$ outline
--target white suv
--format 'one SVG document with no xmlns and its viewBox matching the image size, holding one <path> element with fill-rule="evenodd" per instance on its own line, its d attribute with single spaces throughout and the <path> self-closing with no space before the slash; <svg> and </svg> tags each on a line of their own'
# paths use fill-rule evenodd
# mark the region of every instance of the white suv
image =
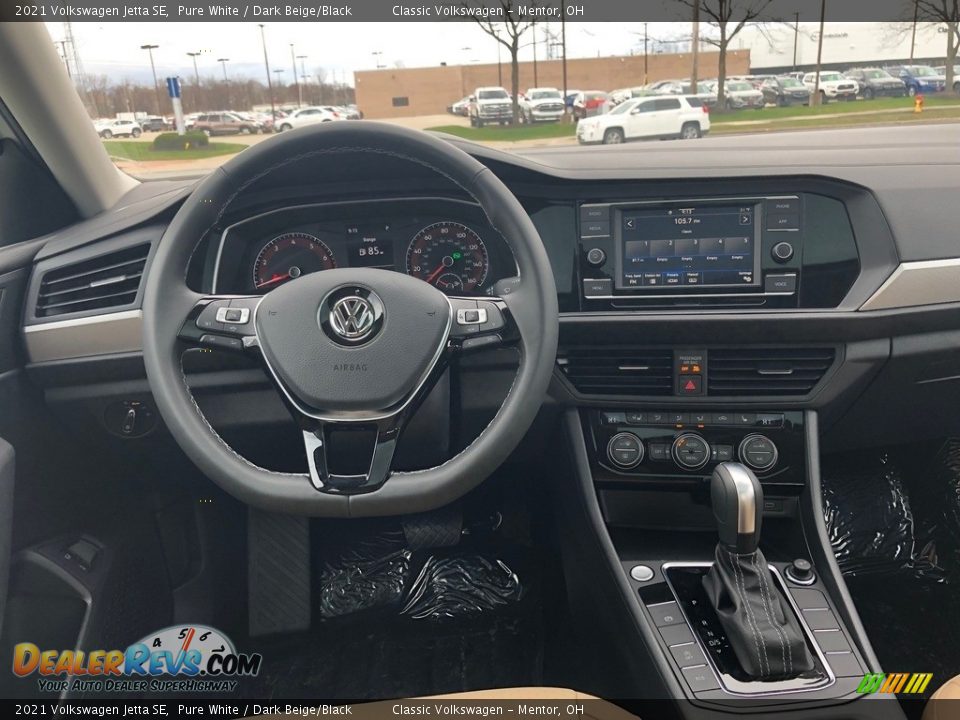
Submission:
<svg viewBox="0 0 960 720">
<path fill-rule="evenodd" d="M 563 117 L 565 110 L 565 103 L 560 90 L 553 88 L 530 88 L 520 96 L 520 105 L 521 121 L 529 123 L 542 122 L 554 122 L 559 120 Z"/>
<path fill-rule="evenodd" d="M 113 119 L 95 121 L 94 126 L 100 137 L 104 139 L 127 136 L 137 138 L 142 134 L 142 128 L 136 121 L 130 120 Z"/>
<path fill-rule="evenodd" d="M 277 124 L 280 131 L 285 131 L 316 123 L 335 121 L 344 119 L 338 115 L 323 107 L 307 107 L 295 111 L 290 115 L 279 120 Z"/>
<path fill-rule="evenodd" d="M 820 72 L 819 90 L 821 102 L 825 103 L 832 99 L 856 100 L 859 90 L 859 84 L 854 80 L 848 78 L 838 72 Z M 816 73 L 807 73 L 803 78 L 802 82 L 813 94 L 816 84 Z"/>
<path fill-rule="evenodd" d="M 581 120 L 577 127 L 577 139 L 580 144 L 602 143 L 607 144 L 616 144 L 635 139 L 655 138 L 660 139 L 671 138 L 694 139 L 709 133 L 710 119 L 708 108 L 700 98 L 688 96 L 651 96 L 625 101 L 606 114 Z"/>
</svg>

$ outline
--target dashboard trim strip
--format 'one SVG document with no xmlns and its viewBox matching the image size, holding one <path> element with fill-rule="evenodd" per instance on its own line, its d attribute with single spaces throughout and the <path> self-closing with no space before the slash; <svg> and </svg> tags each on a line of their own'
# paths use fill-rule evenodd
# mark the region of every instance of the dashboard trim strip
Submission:
<svg viewBox="0 0 960 720">
<path fill-rule="evenodd" d="M 887 279 L 858 310 L 862 311 L 884 310 L 956 302 L 960 302 L 960 258 L 948 258 L 939 260 L 902 262 Z"/>
<path fill-rule="evenodd" d="M 136 309 L 25 326 L 23 330 L 25 345 L 29 359 L 32 363 L 138 351 L 142 350 L 142 310 Z"/>
</svg>

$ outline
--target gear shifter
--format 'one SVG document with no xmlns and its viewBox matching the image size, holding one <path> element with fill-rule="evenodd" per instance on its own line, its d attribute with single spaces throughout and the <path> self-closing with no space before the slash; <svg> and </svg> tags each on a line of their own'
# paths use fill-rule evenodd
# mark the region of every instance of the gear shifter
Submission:
<svg viewBox="0 0 960 720">
<path fill-rule="evenodd" d="M 758 549 L 761 528 L 763 495 L 762 488 L 757 478 L 747 467 L 738 463 L 729 462 L 717 465 L 711 480 L 711 500 L 721 545 L 733 552 L 740 553 L 752 553 Z"/>
<path fill-rule="evenodd" d="M 814 667 L 801 627 L 789 608 L 785 609 L 765 558 L 759 548 L 763 501 L 762 487 L 753 472 L 743 465 L 731 462 L 718 464 L 711 478 L 711 499 L 719 536 L 714 565 L 703 579 L 703 585 L 737 658 L 747 675 L 758 680 L 794 678 Z"/>
</svg>

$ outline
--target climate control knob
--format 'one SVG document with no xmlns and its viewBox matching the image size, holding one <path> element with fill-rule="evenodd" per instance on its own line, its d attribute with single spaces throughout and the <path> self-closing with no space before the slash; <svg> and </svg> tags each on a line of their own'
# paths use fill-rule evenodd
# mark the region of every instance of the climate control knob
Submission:
<svg viewBox="0 0 960 720">
<path fill-rule="evenodd" d="M 686 470 L 697 470 L 705 466 L 710 458 L 710 447 L 704 438 L 694 433 L 683 433 L 674 440 L 671 453 L 675 462 Z"/>
<path fill-rule="evenodd" d="M 738 450 L 738 455 L 742 463 L 755 470 L 762 471 L 768 470 L 776 465 L 778 458 L 778 451 L 776 445 L 766 436 L 754 433 L 746 436 L 740 444 Z"/>
<path fill-rule="evenodd" d="M 638 436 L 629 432 L 622 432 L 613 436 L 607 444 L 607 456 L 610 462 L 617 468 L 626 470 L 634 467 L 642 462 L 644 455 L 644 445 Z"/>
</svg>

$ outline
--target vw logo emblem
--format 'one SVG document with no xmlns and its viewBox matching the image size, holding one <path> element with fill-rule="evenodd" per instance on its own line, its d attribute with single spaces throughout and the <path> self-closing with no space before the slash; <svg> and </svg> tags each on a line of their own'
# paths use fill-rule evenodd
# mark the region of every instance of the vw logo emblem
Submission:
<svg viewBox="0 0 960 720">
<path fill-rule="evenodd" d="M 375 335 L 383 323 L 384 311 L 383 303 L 377 295 L 367 288 L 353 286 L 339 289 L 330 294 L 321 305 L 319 318 L 321 326 L 330 338 L 341 345 L 354 346 L 364 343 Z"/>
<path fill-rule="evenodd" d="M 330 322 L 332 329 L 343 338 L 350 340 L 360 340 L 367 336 L 372 330 L 374 326 L 374 310 L 372 304 L 365 299 L 361 297 L 351 295 L 336 301 L 331 309 Z"/>
</svg>

